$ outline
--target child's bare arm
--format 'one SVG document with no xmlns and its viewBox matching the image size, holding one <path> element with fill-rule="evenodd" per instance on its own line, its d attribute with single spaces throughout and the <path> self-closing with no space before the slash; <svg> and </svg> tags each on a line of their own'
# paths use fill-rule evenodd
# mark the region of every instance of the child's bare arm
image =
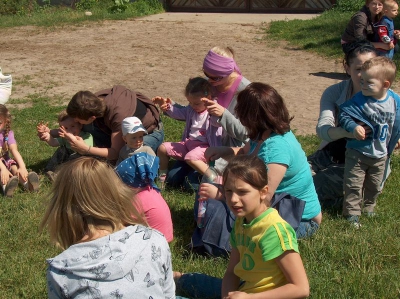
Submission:
<svg viewBox="0 0 400 299">
<path fill-rule="evenodd" d="M 65 138 L 68 141 L 76 141 L 78 138 L 77 137 L 81 138 L 78 136 L 76 136 L 71 133 L 68 133 L 62 125 L 59 130 L 59 135 L 61 138 Z"/>
<path fill-rule="evenodd" d="M 229 298 L 228 295 L 230 292 L 234 292 L 238 290 L 240 282 L 240 281 L 239 277 L 234 274 L 234 269 L 236 265 L 240 262 L 240 254 L 237 248 L 232 248 L 231 253 L 227 269 L 224 275 L 222 282 L 221 298 Z"/>
<path fill-rule="evenodd" d="M 286 278 L 287 284 L 277 288 L 271 290 L 253 294 L 251 294 L 251 298 L 257 299 L 266 298 L 273 298 L 277 299 L 282 298 L 305 298 L 309 296 L 309 284 L 308 280 L 300 255 L 296 252 L 290 250 L 285 252 L 280 256 L 275 259 L 276 262 L 282 271 Z M 247 298 L 248 294 L 241 292 L 231 292 L 223 299 L 232 299 Z"/>
<path fill-rule="evenodd" d="M 39 138 L 43 141 L 47 142 L 47 144 L 53 147 L 58 147 L 60 145 L 58 140 L 55 138 L 51 136 L 49 132 L 45 132 L 47 133 L 43 133 L 41 138 Z"/>
<path fill-rule="evenodd" d="M 8 184 L 7 183 L 12 175 L 10 171 L 8 170 L 4 164 L 0 162 L 0 171 L 1 181 L 2 185 Z"/>
</svg>

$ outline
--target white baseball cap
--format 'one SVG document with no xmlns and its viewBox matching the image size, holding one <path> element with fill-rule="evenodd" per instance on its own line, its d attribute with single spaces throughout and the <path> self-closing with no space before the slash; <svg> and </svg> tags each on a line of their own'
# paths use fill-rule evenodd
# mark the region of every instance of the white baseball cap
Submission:
<svg viewBox="0 0 400 299">
<path fill-rule="evenodd" d="M 123 136 L 125 136 L 127 134 L 133 134 L 142 131 L 146 133 L 147 135 L 147 132 L 139 118 L 135 117 L 126 117 L 122 122 L 121 127 Z"/>
</svg>

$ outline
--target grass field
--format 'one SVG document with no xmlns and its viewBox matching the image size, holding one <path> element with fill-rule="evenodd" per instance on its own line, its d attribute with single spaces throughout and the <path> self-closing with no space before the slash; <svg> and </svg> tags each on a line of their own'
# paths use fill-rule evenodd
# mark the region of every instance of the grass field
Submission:
<svg viewBox="0 0 400 299">
<path fill-rule="evenodd" d="M 400 232 L 399 225 L 400 213 L 399 188 L 400 158 L 395 155 L 392 162 L 392 173 L 379 200 L 377 209 L 378 217 L 371 219 L 362 219 L 363 227 L 359 230 L 352 229 L 335 211 L 325 211 L 323 224 L 314 238 L 300 242 L 300 249 L 310 281 L 311 289 L 311 298 L 398 298 L 400 289 L 399 275 L 400 255 Z M 0 298 L 46 298 L 45 274 L 46 266 L 45 259 L 55 255 L 60 252 L 49 243 L 47 234 L 38 234 L 38 227 L 45 205 L 50 183 L 42 177 L 40 192 L 33 194 L 18 190 L 13 199 L 1 198 L 0 203 L 1 222 L 0 227 Z M 187 249 L 193 229 L 193 205 L 194 195 L 179 191 L 167 189 L 163 194 L 170 207 L 173 216 L 175 240 L 171 244 L 174 269 L 186 272 L 202 272 L 219 277 L 223 276 L 227 261 L 223 259 L 206 258 L 192 255 Z M 38 120 L 48 121 L 53 125 L 56 114 L 64 107 L 50 105 L 50 98 L 35 98 L 33 107 L 20 110 L 12 109 L 13 121 L 13 128 L 20 144 L 19 148 L 29 168 L 40 173 L 54 149 L 39 141 L 35 134 L 35 126 Z M 178 140 L 183 128 L 182 124 L 165 117 L 166 140 Z M 317 147 L 318 139 L 314 136 L 299 136 L 299 140 L 309 154 Z"/>
</svg>

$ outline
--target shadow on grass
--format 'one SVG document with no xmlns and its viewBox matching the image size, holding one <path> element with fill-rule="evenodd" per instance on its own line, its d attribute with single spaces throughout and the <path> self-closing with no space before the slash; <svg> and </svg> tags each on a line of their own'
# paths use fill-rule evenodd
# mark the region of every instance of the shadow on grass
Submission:
<svg viewBox="0 0 400 299">
<path fill-rule="evenodd" d="M 309 73 L 309 75 L 312 75 L 318 77 L 323 77 L 336 80 L 345 80 L 349 78 L 347 74 L 343 73 L 331 72 L 318 72 L 314 73 Z"/>
</svg>

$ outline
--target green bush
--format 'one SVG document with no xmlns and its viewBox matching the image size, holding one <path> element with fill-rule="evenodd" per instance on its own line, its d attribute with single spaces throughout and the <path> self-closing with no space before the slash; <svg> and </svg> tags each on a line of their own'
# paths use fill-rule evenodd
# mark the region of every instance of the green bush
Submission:
<svg viewBox="0 0 400 299">
<path fill-rule="evenodd" d="M 38 5 L 36 0 L 4 0 L 0 1 L 0 15 L 24 15 L 24 14 L 33 12 L 34 10 L 38 8 Z"/>
<path fill-rule="evenodd" d="M 112 13 L 119 13 L 123 12 L 127 9 L 129 1 L 130 0 L 113 0 L 114 4 L 109 8 L 109 12 Z"/>
<path fill-rule="evenodd" d="M 75 7 L 76 9 L 84 11 L 92 9 L 92 8 L 97 6 L 99 1 L 97 0 L 81 0 L 75 4 Z"/>
<path fill-rule="evenodd" d="M 337 2 L 333 9 L 334 10 L 342 12 L 355 12 L 359 10 L 365 3 L 365 0 L 337 0 Z"/>
</svg>

